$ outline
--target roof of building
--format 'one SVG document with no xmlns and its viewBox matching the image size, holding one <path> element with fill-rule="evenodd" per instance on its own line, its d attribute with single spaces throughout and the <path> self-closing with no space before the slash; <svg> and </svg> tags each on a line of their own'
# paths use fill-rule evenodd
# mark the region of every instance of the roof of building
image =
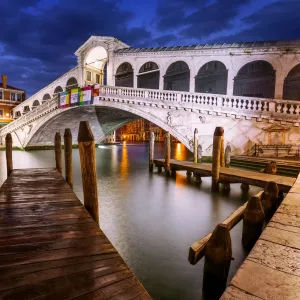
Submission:
<svg viewBox="0 0 300 300">
<path fill-rule="evenodd" d="M 25 92 L 26 91 L 12 86 L 11 85 L 7 85 L 7 88 L 5 89 L 10 89 L 17 90 Z M 3 88 L 3 83 L 0 83 L 0 88 Z"/>
<path fill-rule="evenodd" d="M 200 44 L 196 45 L 178 46 L 161 47 L 147 48 L 130 48 L 132 47 L 126 48 L 118 49 L 113 52 L 117 53 L 126 53 L 147 52 L 170 51 L 194 50 L 222 49 L 231 48 L 256 48 L 267 47 L 265 48 L 272 47 L 285 47 L 300 46 L 300 40 L 290 40 L 288 41 L 267 41 L 245 42 L 224 43 L 208 44 Z"/>
</svg>

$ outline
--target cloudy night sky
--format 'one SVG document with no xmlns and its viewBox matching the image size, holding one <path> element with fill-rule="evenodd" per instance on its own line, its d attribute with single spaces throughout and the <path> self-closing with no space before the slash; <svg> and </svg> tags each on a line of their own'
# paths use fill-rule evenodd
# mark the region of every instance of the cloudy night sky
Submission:
<svg viewBox="0 0 300 300">
<path fill-rule="evenodd" d="M 0 74 L 8 74 L 8 84 L 27 90 L 27 96 L 31 95 L 76 65 L 76 59 L 73 53 L 92 35 L 113 36 L 134 47 L 146 47 L 241 41 L 276 40 L 300 39 L 300 0 L 154 0 L 150 1 L 132 0 L 41 0 L 0 0 L 1 21 L 0 42 Z"/>
</svg>

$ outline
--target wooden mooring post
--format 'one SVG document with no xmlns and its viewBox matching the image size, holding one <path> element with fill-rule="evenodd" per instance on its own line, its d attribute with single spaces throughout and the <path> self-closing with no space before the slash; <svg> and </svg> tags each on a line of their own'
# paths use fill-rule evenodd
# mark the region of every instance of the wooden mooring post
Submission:
<svg viewBox="0 0 300 300">
<path fill-rule="evenodd" d="M 259 194 L 251 197 L 247 204 L 243 217 L 243 222 L 242 243 L 243 247 L 249 250 L 253 247 L 262 232 L 265 217 L 261 202 L 262 197 L 264 192 L 260 192 Z"/>
<path fill-rule="evenodd" d="M 57 132 L 55 136 L 55 154 L 56 168 L 60 174 L 61 172 L 62 174 L 62 159 L 61 142 L 61 137 L 60 132 Z"/>
<path fill-rule="evenodd" d="M 154 132 L 150 132 L 149 145 L 149 172 L 153 172 L 154 162 L 153 163 L 154 159 Z"/>
<path fill-rule="evenodd" d="M 5 140 L 6 152 L 6 156 L 7 172 L 7 176 L 8 178 L 13 170 L 13 166 L 12 151 L 12 138 L 11 133 L 8 133 L 6 136 Z"/>
<path fill-rule="evenodd" d="M 225 167 L 225 153 L 224 140 L 224 136 L 223 134 L 221 141 L 220 157 L 220 167 Z"/>
<path fill-rule="evenodd" d="M 84 194 L 84 204 L 86 208 L 89 212 L 95 221 L 99 224 L 98 194 L 97 189 L 96 159 L 94 137 L 90 127 L 88 121 L 81 121 L 80 123 L 78 137 L 78 141 L 80 157 L 83 190 Z"/>
<path fill-rule="evenodd" d="M 73 188 L 73 184 L 72 167 L 72 134 L 70 129 L 68 128 L 66 128 L 64 134 L 64 147 L 65 165 L 65 175 L 67 183 Z"/>
<path fill-rule="evenodd" d="M 169 132 L 166 132 L 165 137 L 164 143 L 165 147 L 164 151 L 165 165 L 165 172 L 166 176 L 170 176 L 171 174 L 170 165 L 171 147 L 171 137 Z"/>
<path fill-rule="evenodd" d="M 207 244 L 205 251 L 205 260 L 204 267 L 203 286 L 202 290 L 204 299 L 209 300 L 215 300 L 219 299 L 222 294 L 225 290 L 232 257 L 232 248 L 230 234 L 229 230 L 227 225 L 223 224 L 219 224 L 215 229 Z"/>
<path fill-rule="evenodd" d="M 279 204 L 278 196 L 279 194 L 279 189 L 276 183 L 271 181 L 272 182 L 268 182 L 264 191 L 263 201 L 262 202 L 266 220 L 267 222 L 270 220 L 277 209 Z"/>
<path fill-rule="evenodd" d="M 218 190 L 219 180 L 220 167 L 221 157 L 222 140 L 224 135 L 224 129 L 221 127 L 216 127 L 214 134 L 213 143 L 213 148 L 212 167 L 212 190 Z"/>
<path fill-rule="evenodd" d="M 198 161 L 198 131 L 197 127 L 194 131 L 194 163 L 197 163 Z"/>
</svg>

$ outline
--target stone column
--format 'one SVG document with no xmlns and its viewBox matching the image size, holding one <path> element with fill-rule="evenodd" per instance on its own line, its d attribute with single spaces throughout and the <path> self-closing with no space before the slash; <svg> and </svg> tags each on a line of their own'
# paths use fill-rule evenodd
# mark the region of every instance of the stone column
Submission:
<svg viewBox="0 0 300 300">
<path fill-rule="evenodd" d="M 279 73 L 277 77 L 276 75 L 275 90 L 274 98 L 277 99 L 282 99 L 283 97 L 283 87 L 285 78 L 280 74 Z"/>
<path fill-rule="evenodd" d="M 234 80 L 235 74 L 234 70 L 228 70 L 227 88 L 227 94 L 228 96 L 232 96 L 233 95 L 234 85 Z"/>
<path fill-rule="evenodd" d="M 195 92 L 195 76 L 191 71 L 190 75 L 190 79 L 189 90 L 191 92 Z"/>
</svg>

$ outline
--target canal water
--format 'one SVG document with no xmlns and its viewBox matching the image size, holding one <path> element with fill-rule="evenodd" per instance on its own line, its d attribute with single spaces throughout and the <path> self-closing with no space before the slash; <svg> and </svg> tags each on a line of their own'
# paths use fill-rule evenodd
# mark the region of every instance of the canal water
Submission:
<svg viewBox="0 0 300 300">
<path fill-rule="evenodd" d="M 195 266 L 190 265 L 188 261 L 188 251 L 191 244 L 213 230 L 218 223 L 224 219 L 245 202 L 253 194 L 257 193 L 261 189 L 253 187 L 247 192 L 242 192 L 239 184 L 233 184 L 229 193 L 210 193 L 211 178 L 204 178 L 201 185 L 188 183 L 184 172 L 178 172 L 176 179 L 167 178 L 155 170 L 154 174 L 148 173 L 148 145 L 144 144 L 125 144 L 110 146 L 100 146 L 96 151 L 101 228 L 150 294 L 155 300 L 201 299 L 204 258 Z M 41 168 L 54 166 L 54 149 L 45 151 L 13 151 L 14 168 Z M 231 264 L 229 281 L 246 256 L 241 245 L 242 221 L 231 232 L 234 259 Z M 74 190 L 79 198 L 83 199 L 78 149 L 73 149 Z M 172 158 L 183 160 L 190 159 L 191 155 L 181 143 L 173 143 L 172 148 Z M 6 175 L 5 152 L 0 150 L 0 185 L 4 182 Z M 155 158 L 163 158 L 163 144 L 155 143 Z"/>
</svg>

